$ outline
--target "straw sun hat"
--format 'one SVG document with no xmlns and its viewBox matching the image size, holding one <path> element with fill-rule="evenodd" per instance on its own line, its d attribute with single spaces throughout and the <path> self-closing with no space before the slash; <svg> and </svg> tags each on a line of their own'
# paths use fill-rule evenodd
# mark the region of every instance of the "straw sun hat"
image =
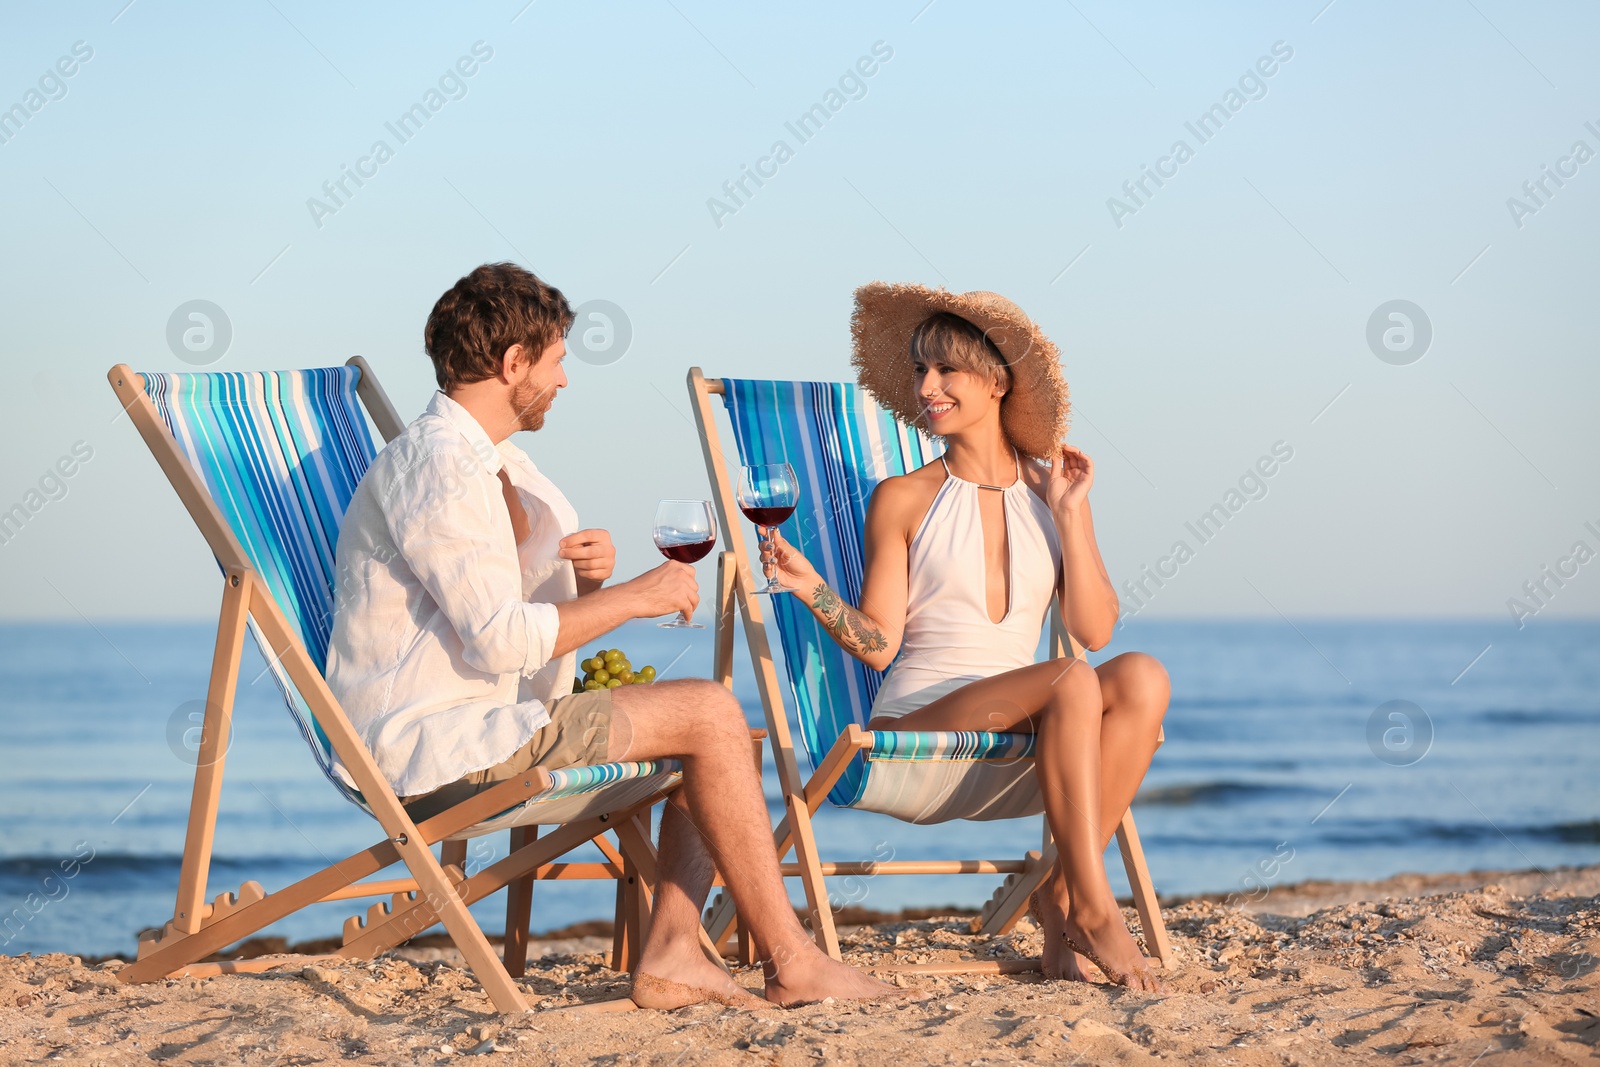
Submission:
<svg viewBox="0 0 1600 1067">
<path fill-rule="evenodd" d="M 1011 373 L 1011 385 L 1000 406 L 1002 427 L 1010 443 L 1021 452 L 1040 460 L 1054 456 L 1067 430 L 1069 408 L 1068 387 L 1061 370 L 1058 349 L 1015 303 L 995 293 L 984 291 L 958 293 L 912 284 L 873 282 L 856 289 L 852 319 L 853 361 L 859 384 L 906 425 L 926 429 L 922 402 L 916 392 L 914 367 L 910 355 L 910 339 L 917 326 L 935 313 L 950 312 L 978 326 L 1001 353 Z"/>
</svg>

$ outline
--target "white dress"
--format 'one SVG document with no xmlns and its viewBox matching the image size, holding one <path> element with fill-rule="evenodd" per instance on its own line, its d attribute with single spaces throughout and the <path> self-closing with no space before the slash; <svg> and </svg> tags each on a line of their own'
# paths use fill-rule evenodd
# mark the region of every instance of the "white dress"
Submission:
<svg viewBox="0 0 1600 1067">
<path fill-rule="evenodd" d="M 998 490 L 954 477 L 945 462 L 946 477 L 909 546 L 908 601 L 903 644 L 873 703 L 871 717 L 903 716 L 968 683 L 1034 663 L 1043 623 L 1058 586 L 1062 552 L 1050 508 L 1024 483 L 1019 460 L 1015 481 L 1002 489 L 1009 551 L 1010 580 L 1007 610 L 998 624 L 988 615 L 983 527 L 979 505 L 980 494 Z"/>
</svg>

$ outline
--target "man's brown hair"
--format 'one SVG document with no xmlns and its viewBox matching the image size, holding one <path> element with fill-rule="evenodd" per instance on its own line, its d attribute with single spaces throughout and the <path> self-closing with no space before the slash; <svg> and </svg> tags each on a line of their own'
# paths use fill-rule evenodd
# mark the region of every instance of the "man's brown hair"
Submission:
<svg viewBox="0 0 1600 1067">
<path fill-rule="evenodd" d="M 1004 357 L 982 329 L 968 320 L 949 312 L 939 312 L 924 320 L 911 334 L 910 357 L 925 364 L 942 365 L 972 373 L 1004 392 L 1009 392 L 1011 379 L 1009 367 Z"/>
<path fill-rule="evenodd" d="M 517 264 L 503 262 L 479 266 L 439 297 L 425 324 L 425 350 L 434 364 L 438 386 L 447 393 L 456 386 L 492 378 L 500 372 L 502 358 L 511 345 L 522 344 L 536 362 L 546 348 L 565 334 L 575 320 L 572 309 L 562 293 Z"/>
</svg>

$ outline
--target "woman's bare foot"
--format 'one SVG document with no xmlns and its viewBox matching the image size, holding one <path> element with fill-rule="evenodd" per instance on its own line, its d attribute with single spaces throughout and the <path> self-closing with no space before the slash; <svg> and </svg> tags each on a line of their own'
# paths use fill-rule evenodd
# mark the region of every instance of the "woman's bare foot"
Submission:
<svg viewBox="0 0 1600 1067">
<path fill-rule="evenodd" d="M 1067 945 L 1086 956 L 1112 984 L 1146 992 L 1163 993 L 1167 991 L 1156 977 L 1128 930 L 1114 901 L 1108 908 L 1078 904 L 1069 911 L 1062 934 Z"/>
<path fill-rule="evenodd" d="M 1076 981 L 1087 981 L 1083 969 L 1085 961 L 1067 945 L 1062 936 L 1070 902 L 1060 877 L 1054 877 L 1030 897 L 1030 912 L 1042 931 L 1041 972 L 1049 979 Z"/>
<path fill-rule="evenodd" d="M 791 1007 L 818 1002 L 830 997 L 837 1001 L 876 999 L 904 996 L 916 996 L 916 992 L 887 984 L 828 956 L 807 941 L 797 948 L 776 953 L 776 958 L 763 966 L 766 977 L 765 995 L 767 1000 L 780 1006 Z"/>
</svg>

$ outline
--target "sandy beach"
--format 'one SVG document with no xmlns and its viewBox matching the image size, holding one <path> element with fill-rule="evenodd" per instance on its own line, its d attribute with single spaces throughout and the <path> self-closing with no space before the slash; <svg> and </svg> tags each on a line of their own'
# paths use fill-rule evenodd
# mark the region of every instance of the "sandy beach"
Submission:
<svg viewBox="0 0 1600 1067">
<path fill-rule="evenodd" d="M 713 1008 L 602 1013 L 551 1010 L 626 996 L 627 981 L 601 964 L 607 940 L 596 935 L 540 942 L 523 984 L 536 1010 L 522 1017 L 499 1018 L 451 948 L 410 946 L 374 961 L 296 961 L 274 971 L 128 986 L 114 980 L 120 961 L 92 963 L 63 954 L 0 958 L 0 1063 L 294 1065 L 328 1062 L 439 1063 L 458 1055 L 493 1054 L 495 1062 L 638 1064 L 1129 1063 L 1155 1059 L 1226 1064 L 1473 1063 L 1583 1064 L 1600 1058 L 1600 866 L 1536 871 L 1400 876 L 1381 882 L 1315 883 L 1275 887 L 1263 899 L 1239 906 L 1201 897 L 1165 909 L 1177 959 L 1164 996 L 1129 993 L 1102 983 L 1046 982 L 1037 974 L 897 978 L 931 995 L 916 1002 L 818 1005 L 750 1012 Z M 1027 919 L 1005 938 L 975 938 L 961 915 L 860 925 L 847 931 L 847 959 L 883 974 L 896 965 L 963 959 L 1018 959 L 1038 954 L 1041 936 Z M 759 988 L 758 972 L 735 971 L 742 985 Z"/>
<path fill-rule="evenodd" d="M 1600 1065 L 1600 299 L 1600 2 L 720 3 L 213 3 L 0 3 L 0 226 L 9 404 L 0 448 L 0 1063 L 119 1067 L 872 1065 Z"/>
</svg>

